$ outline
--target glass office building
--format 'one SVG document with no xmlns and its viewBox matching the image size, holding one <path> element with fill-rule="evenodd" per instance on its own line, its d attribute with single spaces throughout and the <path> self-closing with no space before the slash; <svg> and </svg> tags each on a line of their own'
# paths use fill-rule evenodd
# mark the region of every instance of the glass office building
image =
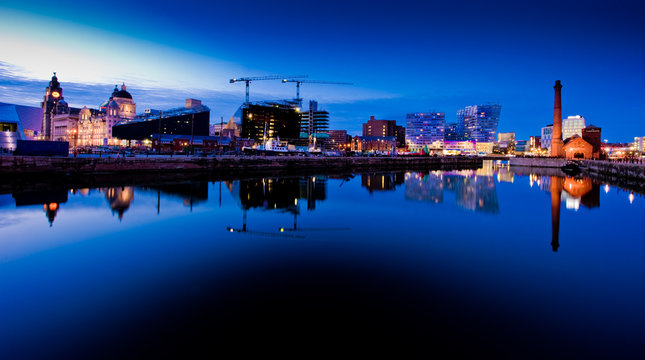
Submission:
<svg viewBox="0 0 645 360">
<path fill-rule="evenodd" d="M 411 113 L 406 115 L 406 128 L 405 133 L 406 145 L 410 151 L 419 151 L 426 147 L 429 149 L 443 149 L 445 128 L 445 113 L 441 112 L 429 112 L 425 113 Z"/>
<path fill-rule="evenodd" d="M 496 134 L 501 112 L 501 105 L 495 104 L 490 105 L 479 105 L 467 106 L 463 109 L 457 110 L 457 130 L 459 137 L 465 140 L 473 140 L 477 142 L 494 142 L 496 138 Z"/>
</svg>

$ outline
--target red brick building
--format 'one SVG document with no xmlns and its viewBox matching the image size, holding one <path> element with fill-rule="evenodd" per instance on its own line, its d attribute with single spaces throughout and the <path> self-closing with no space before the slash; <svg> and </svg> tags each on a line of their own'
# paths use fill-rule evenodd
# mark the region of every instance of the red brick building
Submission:
<svg viewBox="0 0 645 360">
<path fill-rule="evenodd" d="M 569 138 L 564 141 L 563 151 L 566 159 L 591 159 L 593 154 L 593 148 L 591 144 L 584 140 L 576 134 Z"/>
</svg>

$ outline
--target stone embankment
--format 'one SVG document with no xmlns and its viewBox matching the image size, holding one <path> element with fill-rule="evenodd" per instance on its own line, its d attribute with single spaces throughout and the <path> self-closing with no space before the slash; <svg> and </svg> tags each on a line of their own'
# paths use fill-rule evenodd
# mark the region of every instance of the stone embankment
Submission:
<svg viewBox="0 0 645 360">
<path fill-rule="evenodd" d="M 567 160 L 563 159 L 555 158 L 509 158 L 509 166 L 533 167 L 544 168 L 560 168 L 567 164 Z"/>
<path fill-rule="evenodd" d="M 182 156 L 157 158 L 112 158 L 7 156 L 0 156 L 0 175 L 22 175 L 55 174 L 85 175 L 129 173 L 172 172 L 177 173 L 198 172 L 265 173 L 275 171 L 293 173 L 301 173 L 305 171 L 333 172 L 338 171 L 410 170 L 449 168 L 479 168 L 483 161 L 475 157 L 291 157 L 233 156 L 207 157 L 186 157 Z"/>
<path fill-rule="evenodd" d="M 584 161 L 583 164 L 584 168 L 582 169 L 587 173 L 593 173 L 623 178 L 640 179 L 645 181 L 645 164 L 639 164 L 615 162 L 603 161 Z"/>
<path fill-rule="evenodd" d="M 645 164 L 622 162 L 615 162 L 596 160 L 575 160 L 574 162 L 579 165 L 584 175 L 592 176 L 600 176 L 619 179 L 629 179 L 635 181 L 645 181 Z M 540 158 L 511 158 L 509 164 L 514 167 L 549 168 L 560 168 L 570 162 L 564 159 Z"/>
</svg>

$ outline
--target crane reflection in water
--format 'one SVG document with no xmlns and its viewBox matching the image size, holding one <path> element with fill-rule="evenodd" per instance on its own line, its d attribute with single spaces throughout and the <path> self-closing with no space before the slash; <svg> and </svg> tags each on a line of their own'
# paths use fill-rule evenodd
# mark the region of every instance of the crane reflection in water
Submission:
<svg viewBox="0 0 645 360">
<path fill-rule="evenodd" d="M 243 209 L 242 228 L 227 227 L 228 232 L 248 233 L 265 236 L 304 237 L 300 235 L 289 234 L 285 232 L 299 230 L 297 224 L 297 217 L 300 213 L 301 200 L 306 200 L 306 206 L 309 211 L 315 210 L 317 202 L 326 200 L 327 194 L 327 177 L 319 176 L 311 176 L 307 177 L 292 177 L 239 180 L 225 183 L 238 205 Z M 255 231 L 249 230 L 247 226 L 247 214 L 250 209 L 265 211 L 273 211 L 293 214 L 294 218 L 293 230 L 279 227 L 277 232 Z"/>
</svg>

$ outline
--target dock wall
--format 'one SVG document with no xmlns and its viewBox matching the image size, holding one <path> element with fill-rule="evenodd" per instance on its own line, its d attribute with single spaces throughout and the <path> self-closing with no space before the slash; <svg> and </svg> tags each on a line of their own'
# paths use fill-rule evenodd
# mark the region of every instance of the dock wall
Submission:
<svg viewBox="0 0 645 360">
<path fill-rule="evenodd" d="M 479 168 L 483 161 L 475 157 L 291 157 L 233 156 L 209 157 L 119 158 L 92 158 L 17 156 L 0 156 L 0 175 L 51 174 L 101 174 L 124 173 L 168 172 L 249 172 L 284 171 L 297 173 L 303 170 L 312 170 L 328 172 L 335 171 L 405 170 L 415 170 L 429 168 Z"/>
</svg>

